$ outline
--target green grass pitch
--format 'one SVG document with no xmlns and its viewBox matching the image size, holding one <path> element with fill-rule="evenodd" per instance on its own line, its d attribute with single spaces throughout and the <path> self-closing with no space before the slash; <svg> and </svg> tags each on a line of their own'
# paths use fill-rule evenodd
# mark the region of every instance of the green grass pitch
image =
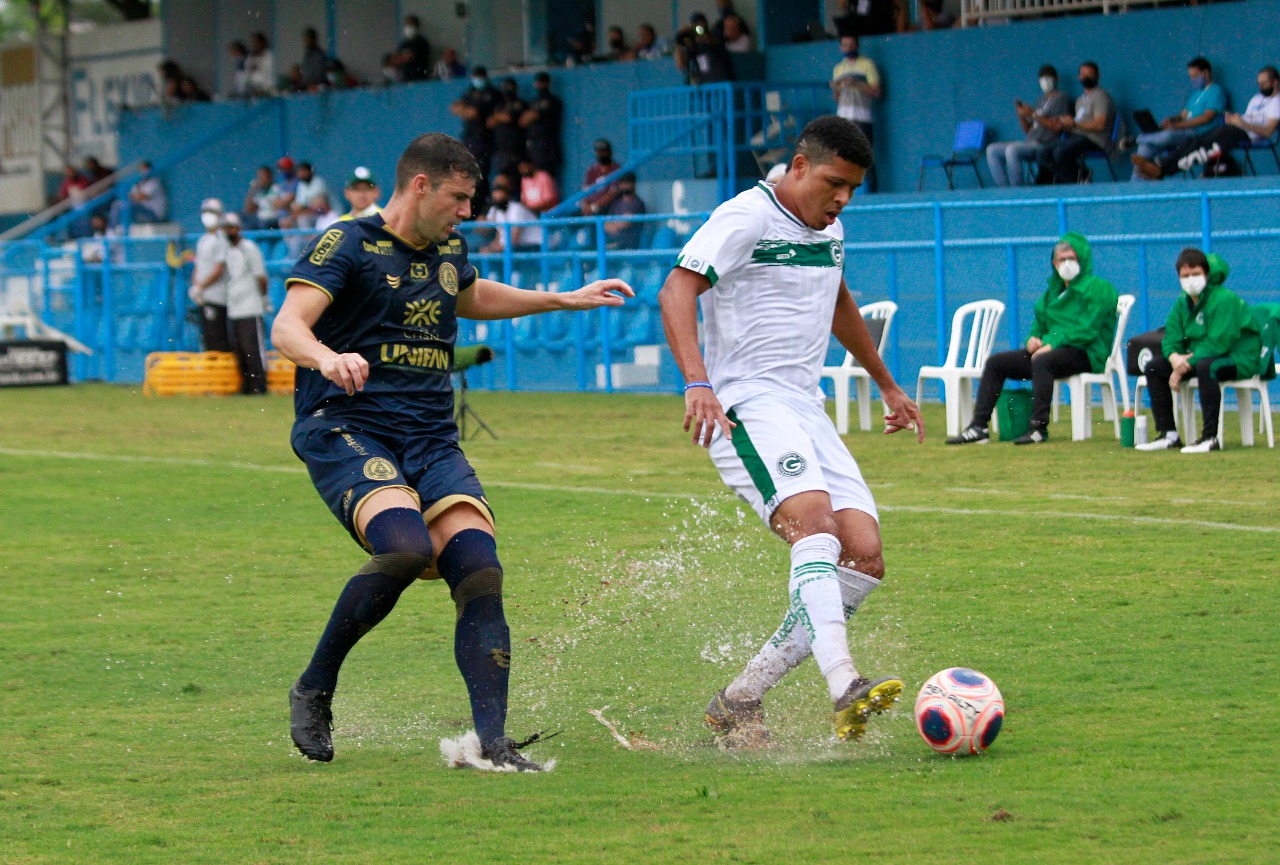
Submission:
<svg viewBox="0 0 1280 865">
<path fill-rule="evenodd" d="M 1280 458 L 1274 450 L 1239 448 L 1236 414 L 1227 413 L 1228 451 L 1199 457 L 1121 451 L 1100 418 L 1093 441 L 1070 443 L 1066 413 L 1047 446 L 944 448 L 939 407 L 930 406 L 928 442 L 856 432 L 847 438 L 881 504 L 889 577 L 850 625 L 854 661 L 869 676 L 895 672 L 908 681 L 908 698 L 859 745 L 834 742 L 824 685 L 809 661 L 765 701 L 779 748 L 745 756 L 718 750 L 701 724 L 703 707 L 778 624 L 785 602 L 786 549 L 721 487 L 707 459 L 680 431 L 681 401 L 674 397 L 478 394 L 473 402 L 502 438 L 466 444 L 497 511 L 514 647 L 511 732 L 566 731 L 530 754 L 560 763 L 546 776 L 495 775 L 446 769 L 438 742 L 469 727 L 465 693 L 452 660 L 453 608 L 441 583 L 421 583 L 349 658 L 335 704 L 337 761 L 308 765 L 288 740 L 286 690 L 306 662 L 338 590 L 365 558 L 325 510 L 288 447 L 287 399 L 154 400 L 125 388 L 85 386 L 0 394 L 0 863 L 679 863 L 698 862 L 1271 863 L 1280 840 L 1278 616 L 1280 605 Z M 929 674 L 951 665 L 975 666 L 997 680 L 1009 706 L 1004 732 L 986 757 L 956 760 L 935 756 L 915 734 L 909 702 Z M 651 748 L 624 749 L 589 712 L 595 709 Z"/>
</svg>

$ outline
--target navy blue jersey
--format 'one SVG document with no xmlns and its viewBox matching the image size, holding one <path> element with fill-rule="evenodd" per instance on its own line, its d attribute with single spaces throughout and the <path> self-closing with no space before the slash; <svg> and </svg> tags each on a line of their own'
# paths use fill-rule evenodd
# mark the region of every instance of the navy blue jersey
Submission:
<svg viewBox="0 0 1280 865">
<path fill-rule="evenodd" d="M 389 229 L 380 214 L 334 225 L 310 243 L 286 279 L 322 289 L 332 300 L 312 329 L 318 340 L 337 353 L 359 353 L 369 362 L 369 377 L 362 390 L 350 396 L 315 370 L 298 368 L 295 393 L 296 428 L 304 426 L 334 426 L 338 421 L 394 435 L 409 433 L 456 441 L 451 373 L 457 328 L 456 301 L 459 292 L 472 288 L 479 274 L 468 260 L 466 243 L 456 231 L 444 242 L 415 247 Z"/>
</svg>

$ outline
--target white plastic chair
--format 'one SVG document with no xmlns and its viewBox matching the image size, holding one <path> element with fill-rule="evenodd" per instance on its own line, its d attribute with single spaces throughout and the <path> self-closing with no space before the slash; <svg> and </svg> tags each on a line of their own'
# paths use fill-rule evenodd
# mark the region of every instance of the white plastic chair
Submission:
<svg viewBox="0 0 1280 865">
<path fill-rule="evenodd" d="M 1229 387 L 1235 390 L 1240 424 L 1241 444 L 1245 446 L 1253 446 L 1255 442 L 1253 422 L 1253 392 L 1259 394 L 1259 432 L 1265 432 L 1269 448 L 1275 448 L 1274 430 L 1268 391 L 1268 383 L 1256 376 L 1249 379 L 1224 382 L 1220 383 L 1223 393 L 1223 406 L 1225 407 L 1225 392 Z M 1198 380 L 1192 379 L 1181 382 L 1175 396 L 1174 415 L 1180 436 L 1186 444 L 1197 440 L 1196 414 L 1198 401 L 1194 392 L 1198 387 Z M 1139 398 L 1142 390 L 1147 386 L 1146 377 L 1142 376 L 1137 379 L 1134 400 L 1135 409 L 1140 406 Z M 1219 445 L 1225 447 L 1223 412 L 1220 412 L 1217 434 Z M 1277 373 L 1280 374 L 1280 364 L 1276 364 Z"/>
<path fill-rule="evenodd" d="M 995 341 L 1006 306 L 1000 301 L 992 299 L 972 302 L 959 307 L 953 315 L 947 356 L 943 366 L 922 366 L 919 371 L 916 396 L 917 405 L 921 402 L 925 379 L 936 379 L 942 381 L 947 423 L 947 435 L 956 436 L 971 421 L 974 401 L 973 381 L 980 378 Z M 967 333 L 967 343 L 963 360 L 960 355 L 961 341 Z"/>
<path fill-rule="evenodd" d="M 842 435 L 848 433 L 849 421 L 850 380 L 856 379 L 857 397 L 859 412 L 860 428 L 864 431 L 871 430 L 870 374 L 857 363 L 851 352 L 847 352 L 841 366 L 822 367 L 821 378 L 831 378 L 834 386 L 837 430 Z M 898 309 L 898 305 L 890 300 L 867 304 L 859 310 L 865 319 L 880 320 L 884 322 L 876 348 L 877 352 L 882 356 L 887 343 L 892 321 Z"/>
<path fill-rule="evenodd" d="M 1072 427 L 1072 441 L 1078 441 L 1092 437 L 1092 387 L 1098 386 L 1103 402 L 1104 419 L 1113 421 L 1116 437 L 1120 439 L 1120 413 L 1117 409 L 1115 379 L 1118 377 L 1123 410 L 1128 411 L 1129 399 L 1126 365 L 1123 353 L 1124 335 L 1128 317 L 1135 300 L 1134 295 L 1126 294 L 1119 297 L 1117 307 L 1117 324 L 1111 351 L 1102 373 L 1082 373 L 1055 382 L 1053 400 L 1054 420 L 1057 416 L 1059 385 L 1065 383 L 1071 404 Z"/>
</svg>

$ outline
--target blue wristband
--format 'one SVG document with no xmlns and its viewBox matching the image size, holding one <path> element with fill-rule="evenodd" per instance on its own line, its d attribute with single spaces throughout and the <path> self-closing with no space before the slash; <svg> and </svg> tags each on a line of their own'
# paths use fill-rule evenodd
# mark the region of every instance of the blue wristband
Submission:
<svg viewBox="0 0 1280 865">
<path fill-rule="evenodd" d="M 702 388 L 713 389 L 713 387 L 711 383 L 707 381 L 693 381 L 685 384 L 684 389 L 685 393 L 691 389 L 702 387 Z"/>
</svg>

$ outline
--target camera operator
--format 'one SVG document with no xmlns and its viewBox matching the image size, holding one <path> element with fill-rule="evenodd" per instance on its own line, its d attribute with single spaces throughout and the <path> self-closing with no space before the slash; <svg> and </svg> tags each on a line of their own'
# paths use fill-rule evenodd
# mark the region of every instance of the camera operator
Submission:
<svg viewBox="0 0 1280 865">
<path fill-rule="evenodd" d="M 727 52 L 703 13 L 692 14 L 689 26 L 680 30 L 676 36 L 675 63 L 684 75 L 686 82 L 693 85 L 729 81 L 733 78 L 731 63 Z"/>
</svg>

